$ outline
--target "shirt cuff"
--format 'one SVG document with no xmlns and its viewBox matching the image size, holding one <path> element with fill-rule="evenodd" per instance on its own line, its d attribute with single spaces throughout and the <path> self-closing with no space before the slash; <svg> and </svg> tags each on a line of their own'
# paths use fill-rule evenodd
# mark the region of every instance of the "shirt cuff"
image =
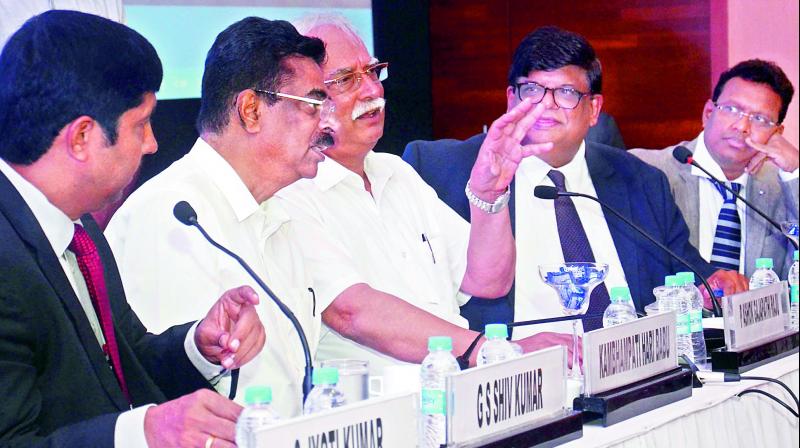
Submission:
<svg viewBox="0 0 800 448">
<path fill-rule="evenodd" d="M 797 169 L 791 172 L 786 172 L 782 170 L 779 170 L 779 174 L 780 178 L 783 182 L 788 182 L 799 178 L 800 169 Z"/>
<path fill-rule="evenodd" d="M 194 341 L 195 337 L 196 329 L 200 321 L 196 321 L 189 330 L 184 341 L 184 346 L 187 356 L 192 364 L 205 379 L 208 380 L 218 393 L 225 396 L 229 396 L 230 386 L 230 372 L 219 365 L 214 364 L 208 361 L 200 352 Z"/>
<path fill-rule="evenodd" d="M 144 421 L 147 409 L 154 406 L 154 404 L 148 404 L 120 414 L 116 420 L 114 436 L 114 448 L 139 448 L 148 446 L 146 440 L 144 429 Z"/>
</svg>

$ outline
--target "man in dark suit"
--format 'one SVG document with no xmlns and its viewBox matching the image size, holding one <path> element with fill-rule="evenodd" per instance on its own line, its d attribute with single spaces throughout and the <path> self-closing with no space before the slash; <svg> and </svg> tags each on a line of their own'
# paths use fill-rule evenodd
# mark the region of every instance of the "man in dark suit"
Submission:
<svg viewBox="0 0 800 448">
<path fill-rule="evenodd" d="M 512 197 L 509 203 L 518 248 L 515 287 L 505 306 L 473 299 L 462 311 L 476 327 L 487 321 L 521 320 L 559 315 L 562 311 L 554 294 L 538 277 L 537 265 L 570 261 L 595 261 L 610 264 L 606 286 L 628 285 L 638 311 L 653 301 L 652 289 L 663 282 L 663 276 L 686 269 L 614 217 L 605 215 L 598 204 L 582 199 L 559 198 L 555 202 L 533 197 L 533 188 L 538 185 L 550 185 L 562 190 L 579 192 L 596 196 L 621 212 L 692 263 L 704 275 L 730 292 L 746 288 L 746 281 L 736 273 L 713 270 L 689 243 L 687 227 L 671 195 L 667 181 L 663 174 L 624 152 L 601 144 L 586 141 L 587 130 L 597 122 L 602 105 L 600 65 L 591 46 L 582 36 L 553 27 L 543 27 L 529 34 L 516 50 L 506 90 L 509 109 L 525 99 L 545 104 L 545 112 L 527 132 L 522 144 L 554 142 L 553 150 L 522 161 L 511 186 Z M 437 192 L 439 196 L 466 219 L 468 206 L 462 190 L 485 136 L 480 134 L 465 141 L 410 142 L 403 156 Z M 588 313 L 602 313 L 609 300 L 605 285 L 600 285 L 592 295 Z M 538 331 L 543 328 L 516 329 L 515 338 Z M 600 322 L 584 320 L 584 330 L 596 329 Z M 545 327 L 552 331 L 567 331 L 568 326 L 558 324 Z"/>
<path fill-rule="evenodd" d="M 152 46 L 138 32 L 106 19 L 73 11 L 51 11 L 32 18 L 8 40 L 0 57 L 0 254 L 0 446 L 232 446 L 236 419 L 242 408 L 209 389 L 222 377 L 254 357 L 264 344 L 264 330 L 253 307 L 259 300 L 252 288 L 238 288 L 224 293 L 201 322 L 176 326 L 159 335 L 149 334 L 126 302 L 113 254 L 89 213 L 116 199 L 136 171 L 142 156 L 157 149 L 150 122 L 162 76 L 161 64 Z"/>
</svg>

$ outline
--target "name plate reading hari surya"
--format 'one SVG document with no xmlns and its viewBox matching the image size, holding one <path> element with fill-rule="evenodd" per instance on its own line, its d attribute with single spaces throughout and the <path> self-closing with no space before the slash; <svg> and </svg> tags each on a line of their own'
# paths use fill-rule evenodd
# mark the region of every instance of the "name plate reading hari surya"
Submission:
<svg viewBox="0 0 800 448">
<path fill-rule="evenodd" d="M 487 440 L 499 434 L 507 434 L 515 429 L 523 429 L 547 418 L 563 415 L 566 390 L 567 354 L 563 346 L 557 346 L 531 353 L 511 360 L 470 369 L 449 376 L 447 380 L 448 399 L 448 446 L 476 440 Z"/>
<path fill-rule="evenodd" d="M 407 393 L 367 400 L 311 415 L 304 416 L 279 422 L 256 433 L 256 446 L 267 448 L 406 448 L 413 445 L 417 431 L 417 418 L 419 395 L 415 393 Z"/>
<path fill-rule="evenodd" d="M 589 396 L 607 391 L 661 374 L 677 367 L 676 336 L 676 315 L 674 311 L 637 319 L 627 323 L 586 333 L 583 337 L 583 364 L 585 377 L 584 394 Z"/>
</svg>

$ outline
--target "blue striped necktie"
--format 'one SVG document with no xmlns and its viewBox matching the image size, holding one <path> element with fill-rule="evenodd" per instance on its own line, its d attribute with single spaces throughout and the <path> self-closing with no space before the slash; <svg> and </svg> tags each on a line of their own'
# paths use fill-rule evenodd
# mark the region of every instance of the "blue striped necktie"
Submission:
<svg viewBox="0 0 800 448">
<path fill-rule="evenodd" d="M 726 269 L 738 272 L 740 264 L 741 242 L 741 223 L 736 204 L 736 197 L 717 182 L 711 181 L 723 197 L 724 201 L 721 207 L 714 237 L 713 247 L 710 262 L 713 266 L 719 269 Z M 738 195 L 741 189 L 741 184 L 737 183 L 729 183 L 729 185 Z"/>
</svg>

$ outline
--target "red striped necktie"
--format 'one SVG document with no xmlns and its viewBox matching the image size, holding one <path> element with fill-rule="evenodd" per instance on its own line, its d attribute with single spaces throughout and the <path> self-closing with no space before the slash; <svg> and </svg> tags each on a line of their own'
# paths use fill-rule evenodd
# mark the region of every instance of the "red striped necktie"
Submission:
<svg viewBox="0 0 800 448">
<path fill-rule="evenodd" d="M 113 324 L 112 313 L 105 283 L 103 265 L 94 242 L 82 226 L 75 224 L 75 232 L 69 248 L 76 256 L 79 268 L 83 276 L 95 310 L 99 319 L 106 343 L 102 347 L 105 354 L 109 358 L 120 387 L 127 400 L 131 403 L 129 392 L 123 374 Z"/>
</svg>

